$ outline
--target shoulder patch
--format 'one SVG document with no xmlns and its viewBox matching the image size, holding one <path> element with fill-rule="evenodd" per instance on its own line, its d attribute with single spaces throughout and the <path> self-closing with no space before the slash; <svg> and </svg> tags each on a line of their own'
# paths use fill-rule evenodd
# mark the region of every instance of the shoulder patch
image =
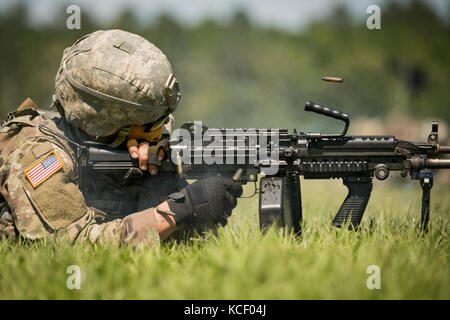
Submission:
<svg viewBox="0 0 450 320">
<path fill-rule="evenodd" d="M 35 163 L 30 167 L 24 171 L 24 172 L 34 189 L 46 180 L 64 166 L 62 162 L 56 153 L 52 150 L 36 163 Z"/>
</svg>

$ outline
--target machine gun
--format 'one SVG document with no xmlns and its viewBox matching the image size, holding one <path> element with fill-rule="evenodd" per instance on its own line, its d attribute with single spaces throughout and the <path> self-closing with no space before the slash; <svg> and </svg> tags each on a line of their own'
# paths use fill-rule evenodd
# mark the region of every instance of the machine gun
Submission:
<svg viewBox="0 0 450 320">
<path fill-rule="evenodd" d="M 419 180 L 423 191 L 422 202 L 421 227 L 426 230 L 428 226 L 430 207 L 430 191 L 433 185 L 433 173 L 428 169 L 450 169 L 450 159 L 439 158 L 444 154 L 450 154 L 450 147 L 438 145 L 438 123 L 434 120 L 427 142 L 416 143 L 398 139 L 393 136 L 346 136 L 350 121 L 348 114 L 308 101 L 305 106 L 305 110 L 343 121 L 345 125 L 343 131 L 337 134 L 328 134 L 294 131 L 290 134 L 287 129 L 209 129 L 197 123 L 186 123 L 180 128 L 181 132 L 174 132 L 165 147 L 167 157 L 160 165 L 160 170 L 177 172 L 180 182 L 189 179 L 198 179 L 211 175 L 221 175 L 245 184 L 249 182 L 256 184 L 258 173 L 266 174 L 260 180 L 259 209 L 260 227 L 263 229 L 275 223 L 299 233 L 302 216 L 301 193 L 299 176 L 303 175 L 304 179 L 319 179 L 342 178 L 344 184 L 348 189 L 348 194 L 332 222 L 332 226 L 355 228 L 359 226 L 371 194 L 373 177 L 382 180 L 388 179 L 391 171 L 399 171 L 403 178 L 409 174 L 413 180 Z M 144 177 L 136 160 L 132 160 L 126 150 L 112 149 L 93 145 L 87 147 L 81 156 L 81 170 L 90 175 L 98 173 L 123 172 L 126 178 Z"/>
</svg>

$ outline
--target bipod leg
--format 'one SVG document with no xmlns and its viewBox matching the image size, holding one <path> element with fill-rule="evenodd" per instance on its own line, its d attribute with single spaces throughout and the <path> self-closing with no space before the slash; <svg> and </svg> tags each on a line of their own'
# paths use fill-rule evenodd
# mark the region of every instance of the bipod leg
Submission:
<svg viewBox="0 0 450 320">
<path fill-rule="evenodd" d="M 420 172 L 419 176 L 420 182 L 422 189 L 422 205 L 421 220 L 420 224 L 421 230 L 427 232 L 429 223 L 430 211 L 430 191 L 433 185 L 433 172 Z"/>
</svg>

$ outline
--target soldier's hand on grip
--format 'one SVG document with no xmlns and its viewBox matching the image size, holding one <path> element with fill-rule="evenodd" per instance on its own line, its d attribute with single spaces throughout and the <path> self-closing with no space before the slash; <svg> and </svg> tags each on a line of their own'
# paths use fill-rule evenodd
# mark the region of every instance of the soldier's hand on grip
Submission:
<svg viewBox="0 0 450 320">
<path fill-rule="evenodd" d="M 134 159 L 139 159 L 139 165 L 140 169 L 145 171 L 148 169 L 151 175 L 156 175 L 158 172 L 158 166 L 160 166 L 162 161 L 165 157 L 165 147 L 168 142 L 167 139 L 162 139 L 164 132 L 164 126 L 168 124 L 169 128 L 166 128 L 170 133 L 171 117 L 167 116 L 150 125 L 142 126 L 131 126 L 130 132 L 127 136 L 127 147 L 131 157 Z M 150 145 L 150 143 L 158 143 L 155 145 Z"/>
<path fill-rule="evenodd" d="M 138 143 L 137 139 L 129 139 L 127 142 L 127 147 L 131 157 L 134 159 L 139 159 L 139 165 L 140 169 L 144 171 L 148 170 L 152 176 L 158 174 L 158 167 L 160 163 L 165 157 L 165 152 L 163 148 L 159 146 L 159 142 L 156 146 L 150 146 L 149 142 L 145 141 Z"/>
<path fill-rule="evenodd" d="M 178 225 L 184 224 L 188 228 L 194 228 L 213 227 L 219 223 L 225 227 L 228 218 L 231 214 L 237 203 L 236 198 L 242 195 L 242 188 L 240 184 L 229 179 L 218 176 L 211 176 L 188 185 L 178 192 L 174 193 L 169 196 L 168 203 L 171 211 L 175 213 L 175 220 Z"/>
</svg>

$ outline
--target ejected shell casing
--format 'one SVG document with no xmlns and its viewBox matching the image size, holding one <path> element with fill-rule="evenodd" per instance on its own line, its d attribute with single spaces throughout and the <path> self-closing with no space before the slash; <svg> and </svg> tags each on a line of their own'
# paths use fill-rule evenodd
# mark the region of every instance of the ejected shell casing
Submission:
<svg viewBox="0 0 450 320">
<path fill-rule="evenodd" d="M 341 83 L 343 82 L 343 78 L 339 77 L 331 77 L 325 76 L 327 77 L 322 77 L 322 80 L 330 82 L 336 82 Z"/>
</svg>

